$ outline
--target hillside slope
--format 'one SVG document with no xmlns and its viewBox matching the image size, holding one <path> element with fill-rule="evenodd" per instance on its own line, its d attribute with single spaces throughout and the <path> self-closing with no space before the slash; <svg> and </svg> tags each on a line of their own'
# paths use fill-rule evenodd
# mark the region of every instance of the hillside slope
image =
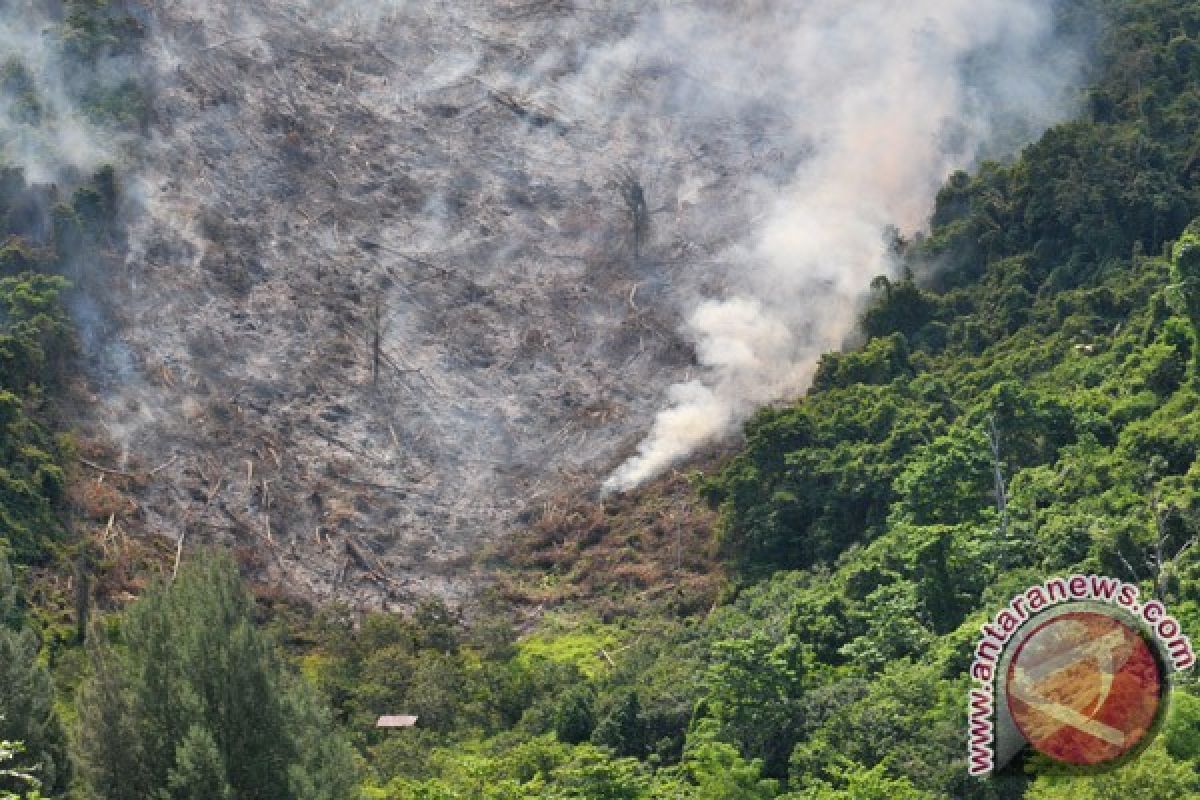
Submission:
<svg viewBox="0 0 1200 800">
<path fill-rule="evenodd" d="M 560 188 L 586 176 L 578 166 L 570 179 L 554 168 L 571 163 L 547 150 L 538 167 L 499 143 L 532 139 L 548 149 L 563 139 L 553 126 L 537 131 L 491 96 L 485 80 L 465 67 L 473 58 L 516 59 L 524 49 L 469 38 L 465 19 L 440 32 L 418 15 L 388 23 L 412 28 L 386 39 L 366 27 L 330 30 L 288 3 L 164 7 L 156 16 L 152 42 L 161 72 L 153 110 L 155 143 L 138 178 L 147 213 L 135 225 L 127 268 L 112 276 L 107 294 L 124 362 L 100 369 L 102 406 L 89 427 L 118 436 L 117 466 L 134 470 L 173 461 L 154 483 L 137 492 L 149 532 L 256 547 L 265 553 L 270 579 L 307 593 L 410 598 L 415 594 L 456 593 L 437 566 L 462 555 L 483 530 L 505 524 L 497 499 L 539 491 L 526 464 L 550 462 L 570 471 L 594 452 L 587 431 L 607 425 L 614 412 L 598 402 L 603 371 L 587 367 L 594 335 L 572 337 L 569 320 L 593 303 L 572 290 L 594 250 L 584 241 L 572 248 L 571 219 L 581 213 Z M 547 263 L 518 244 L 562 220 L 568 244 Z M 571 339 L 576 346 L 559 361 L 546 357 L 541 338 Z M 441 75 L 461 61 L 459 76 L 436 86 L 424 73 Z M 491 185 L 480 182 L 479 159 L 490 159 Z M 617 240 L 620 205 L 606 195 Z M 520 212 L 500 214 L 497 204 L 511 202 Z M 589 176 L 602 192 L 602 169 Z"/>
<path fill-rule="evenodd" d="M 1200 83 L 1200 3 L 1105 3 L 1109 24 L 1083 118 L 1054 128 L 1012 162 L 952 176 L 937 200 L 931 234 L 901 245 L 910 277 L 875 281 L 861 348 L 823 358 L 808 396 L 786 407 L 764 410 L 746 427 L 746 445 L 723 466 L 695 476 L 696 491 L 720 512 L 717 543 L 736 571 L 724 603 L 695 615 L 648 604 L 594 618 L 623 595 L 618 564 L 583 574 L 572 566 L 594 550 L 607 554 L 630 534 L 622 522 L 604 524 L 607 540 L 586 513 L 577 531 L 559 531 L 552 547 L 531 536 L 529 554 L 580 553 L 534 563 L 563 569 L 546 580 L 560 604 L 509 663 L 526 665 L 535 653 L 576 666 L 585 688 L 550 690 L 509 731 L 482 738 L 451 725 L 432 756 L 407 750 L 384 797 L 471 796 L 474 775 L 485 774 L 521 797 L 570 796 L 585 778 L 621 797 L 769 797 L 824 798 L 1185 798 L 1199 790 L 1194 744 L 1200 722 L 1192 678 L 1184 676 L 1164 732 L 1141 758 L 1110 774 L 1088 777 L 1025 774 L 1020 765 L 1003 779 L 986 783 L 967 778 L 964 755 L 966 672 L 979 625 L 1013 594 L 1051 575 L 1082 570 L 1118 576 L 1163 599 L 1190 632 L 1200 629 L 1198 458 L 1200 452 L 1195 255 L 1200 228 L 1184 229 L 1200 211 L 1194 118 Z M 585 740 L 610 749 L 597 752 L 560 743 Z M 469 765 L 450 754 L 465 747 L 474 754 Z M 530 760 L 543 765 L 531 781 Z"/>
<path fill-rule="evenodd" d="M 1054 127 L 1010 161 L 950 175 L 931 212 L 929 234 L 893 242 L 902 277 L 877 277 L 861 320 L 861 345 L 824 356 L 805 397 L 758 412 L 738 442 L 630 494 L 594 498 L 560 475 L 612 465 L 634 420 L 647 421 L 655 392 L 688 368 L 667 299 L 649 313 L 645 293 L 712 277 L 680 275 L 679 248 L 712 234 L 710 214 L 734 237 L 759 197 L 720 165 L 743 156 L 764 182 L 781 167 L 757 146 L 702 125 L 679 134 L 699 159 L 655 174 L 666 206 L 695 237 L 659 239 L 622 206 L 630 151 L 580 154 L 607 124 L 500 81 L 548 50 L 551 74 L 581 26 L 601 40 L 625 24 L 615 11 L 575 20 L 567 3 L 470 5 L 460 17 L 382 14 L 345 18 L 268 0 L 253 4 L 166 5 L 150 42 L 175 41 L 183 62 L 162 61 L 143 219 L 127 267 L 85 279 L 103 301 L 78 340 L 98 400 L 77 441 L 57 436 L 75 354 L 55 272 L 81 273 L 80 252 L 105 263 L 122 247 L 111 170 L 76 177 L 69 193 L 4 172 L 0 353 L 0 533 L 17 562 L 38 564 L 18 604 L 0 568 L 0 642 L 38 703 L 2 732 L 55 757 L 71 745 L 88 767 L 70 788 L 78 796 L 125 797 L 119 777 L 135 741 L 155 754 L 144 785 L 179 798 L 219 796 L 230 764 L 251 792 L 257 752 L 275 753 L 268 772 L 287 797 L 392 800 L 620 798 L 627 800 L 1183 799 L 1200 795 L 1200 690 L 1184 675 L 1161 733 L 1139 758 L 1106 775 L 1055 775 L 1030 756 L 996 782 L 966 776 L 966 674 L 979 624 L 1016 592 L 1051 575 L 1083 569 L 1120 577 L 1163 599 L 1191 635 L 1200 627 L 1200 184 L 1200 1 L 1106 0 L 1063 5 L 1107 22 L 1080 118 Z M 88 546 L 115 572 L 126 526 L 185 538 L 179 590 L 168 550 L 156 554 L 165 584 L 89 629 Z M 470 62 L 462 82 L 398 96 L 382 86 L 446 59 Z M 233 544 L 260 583 L 257 606 L 239 585 L 232 559 L 206 560 L 197 543 Z M 497 575 L 493 589 L 472 595 L 467 617 L 422 593 L 461 599 L 474 574 Z M 371 32 L 411 24 L 407 58 L 381 51 Z M 336 757 L 336 790 L 308 777 L 324 742 Z M 499 450 L 529 472 L 481 471 L 479 460 Z M 377 730 L 379 714 L 417 714 L 415 729 Z M 505 374 L 541 388 L 510 407 Z M 494 167 L 488 182 L 455 183 L 478 160 Z M 477 547 L 494 524 L 514 533 L 498 549 Z M 415 251 L 387 238 L 384 221 L 424 245 Z M 626 416 L 591 402 L 624 391 Z M 346 603 L 280 598 L 279 585 L 324 601 L 336 592 Z M 746 190 L 748 204 L 723 217 L 727 196 Z M 62 769 L 47 791 L 64 797 L 72 776 Z M 271 702 L 225 702 L 224 687 Z M 575 248 L 532 253 L 511 240 Z M 525 328 L 559 337 L 553 353 Z M 631 360 L 602 364 L 592 346 Z M 583 276 L 604 296 L 582 299 Z M 238 749 L 238 732 L 265 749 Z"/>
</svg>

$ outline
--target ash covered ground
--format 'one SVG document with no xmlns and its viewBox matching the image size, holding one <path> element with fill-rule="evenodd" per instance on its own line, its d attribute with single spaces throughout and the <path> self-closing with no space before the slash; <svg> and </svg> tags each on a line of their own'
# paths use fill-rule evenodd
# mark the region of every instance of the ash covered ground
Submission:
<svg viewBox="0 0 1200 800">
<path fill-rule="evenodd" d="M 678 318 L 697 295 L 719 291 L 720 259 L 762 212 L 765 190 L 792 170 L 771 131 L 784 122 L 740 87 L 689 70 L 690 53 L 657 46 L 631 4 L 545 2 L 348 4 L 221 1 L 159 3 L 149 26 L 155 85 L 152 134 L 131 184 L 130 253 L 123 267 L 102 278 L 94 317 L 85 327 L 95 402 L 81 427 L 119 442 L 118 468 L 153 474 L 138 491 L 142 527 L 194 546 L 208 542 L 256 548 L 267 580 L 321 600 L 336 596 L 361 606 L 402 605 L 428 593 L 458 600 L 479 580 L 471 559 L 480 547 L 517 528 L 562 491 L 593 492 L 648 428 L 668 385 L 687 379 L 695 360 Z"/>
</svg>

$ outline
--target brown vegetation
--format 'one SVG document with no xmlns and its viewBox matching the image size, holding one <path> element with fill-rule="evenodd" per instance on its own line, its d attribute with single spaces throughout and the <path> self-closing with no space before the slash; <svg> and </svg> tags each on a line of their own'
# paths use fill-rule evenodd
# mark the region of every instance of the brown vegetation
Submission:
<svg viewBox="0 0 1200 800">
<path fill-rule="evenodd" d="M 534 515 L 526 529 L 500 543 L 488 555 L 489 564 L 497 569 L 496 589 L 507 601 L 523 606 L 541 608 L 580 603 L 596 609 L 605 618 L 643 612 L 648 604 L 676 614 L 694 613 L 712 606 L 724 582 L 724 572 L 714 546 L 715 513 L 697 499 L 685 475 L 676 471 L 651 484 L 645 490 L 593 500 L 560 496 L 546 502 Z"/>
</svg>

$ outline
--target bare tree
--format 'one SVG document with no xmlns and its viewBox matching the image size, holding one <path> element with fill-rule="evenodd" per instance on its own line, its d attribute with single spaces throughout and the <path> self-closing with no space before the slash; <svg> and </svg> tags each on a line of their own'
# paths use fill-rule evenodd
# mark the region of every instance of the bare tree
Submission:
<svg viewBox="0 0 1200 800">
<path fill-rule="evenodd" d="M 1163 503 L 1157 489 L 1153 489 L 1147 499 L 1147 506 L 1154 524 L 1154 538 L 1141 554 L 1140 569 L 1117 547 L 1117 556 L 1133 580 L 1137 581 L 1148 579 L 1152 581 L 1154 595 L 1157 600 L 1164 600 L 1173 574 L 1177 571 L 1178 562 L 1194 545 L 1198 537 L 1194 515 L 1185 515 L 1181 509 L 1173 503 Z M 1171 518 L 1180 518 L 1186 537 L 1183 541 L 1177 541 L 1181 538 L 1171 527 Z"/>
<path fill-rule="evenodd" d="M 1007 492 L 1003 470 L 1000 443 L 994 415 L 989 415 L 987 432 L 993 465 L 994 489 L 996 506 L 1000 521 L 1000 527 L 999 532 L 1002 539 L 1007 537 L 1008 529 Z"/>
<path fill-rule="evenodd" d="M 1194 544 L 1197 538 L 1194 525 L 1189 520 L 1186 524 L 1186 532 L 1190 535 L 1176 547 L 1172 548 L 1172 539 L 1179 538 L 1172 535 L 1169 525 L 1169 520 L 1176 515 L 1182 516 L 1180 509 L 1172 503 L 1163 504 L 1156 490 L 1151 495 L 1149 501 L 1150 510 L 1155 526 L 1155 537 L 1146 555 L 1146 562 L 1154 583 L 1154 592 L 1156 599 L 1164 599 L 1171 575 L 1175 572 L 1178 561 Z"/>
<path fill-rule="evenodd" d="M 377 385 L 383 360 L 383 347 L 382 343 L 386 325 L 385 317 L 381 301 L 378 296 L 374 301 L 370 311 L 368 321 L 369 329 L 368 333 L 370 342 L 372 374 L 372 386 Z"/>
<path fill-rule="evenodd" d="M 620 170 L 614 182 L 614 186 L 620 193 L 630 218 L 634 256 L 635 260 L 640 260 L 642 247 L 649 228 L 649 212 L 643 187 L 632 169 L 625 168 Z"/>
</svg>

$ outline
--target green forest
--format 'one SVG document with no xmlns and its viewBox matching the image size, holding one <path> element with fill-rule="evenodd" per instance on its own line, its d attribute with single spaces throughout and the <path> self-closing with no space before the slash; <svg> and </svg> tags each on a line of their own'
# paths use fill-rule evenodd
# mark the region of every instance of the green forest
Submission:
<svg viewBox="0 0 1200 800">
<path fill-rule="evenodd" d="M 1069 775 L 1030 755 L 992 781 L 966 775 L 966 675 L 980 626 L 1013 595 L 1049 576 L 1082 571 L 1116 576 L 1163 600 L 1193 637 L 1200 629 L 1200 381 L 1200 1 L 1080 0 L 1072 13 L 1105 21 L 1077 118 L 1053 128 L 1011 160 L 948 176 L 925 235 L 896 243 L 905 271 L 872 282 L 859 348 L 824 356 L 806 396 L 755 415 L 736 448 L 691 470 L 684 482 L 659 481 L 631 500 L 607 497 L 567 520 L 531 522 L 531 532 L 486 558 L 502 580 L 466 615 L 429 600 L 408 614 L 356 613 L 257 592 L 228 553 L 187 559 L 175 574 L 167 557 L 127 604 L 95 597 L 114 565 L 82 540 L 70 487 L 81 480 L 72 433 L 60 422 L 80 344 L 64 306 L 81 263 L 101 263 L 118 247 L 119 171 L 107 167 L 69 187 L 31 185 L 16 167 L 0 172 L 0 798 L 394 800 L 581 798 L 592 800 L 849 800 L 1190 798 L 1200 796 L 1200 687 L 1182 675 L 1163 728 L 1142 756 L 1107 774 Z M 693 541 L 692 582 L 619 570 L 656 546 L 655 518 L 681 492 L 714 521 Z M 82 59 L 137 44 L 137 28 L 108 6 L 74 2 L 58 33 Z M 94 113 L 112 125 L 138 126 L 142 106 L 134 85 L 95 102 Z M 413 729 L 376 730 L 375 719 L 386 712 L 419 715 Z M 554 598 L 532 624 L 513 604 Z M 0 75 L 5 93 L 23 92 L 19 63 Z M 71 589 L 46 590 L 50 573 L 72 576 Z"/>
</svg>

